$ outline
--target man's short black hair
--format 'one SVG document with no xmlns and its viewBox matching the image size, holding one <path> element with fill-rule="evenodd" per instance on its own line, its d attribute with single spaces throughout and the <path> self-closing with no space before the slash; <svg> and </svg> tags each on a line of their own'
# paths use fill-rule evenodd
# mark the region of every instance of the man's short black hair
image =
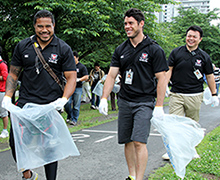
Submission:
<svg viewBox="0 0 220 180">
<path fill-rule="evenodd" d="M 140 23 L 142 20 L 145 21 L 145 17 L 143 13 L 138 9 L 134 8 L 130 8 L 129 10 L 125 12 L 124 18 L 125 20 L 126 15 L 128 17 L 132 17 L 138 21 L 136 22 Z"/>
<path fill-rule="evenodd" d="M 192 26 L 191 26 L 187 29 L 186 33 L 187 35 L 188 31 L 192 30 L 193 31 L 198 31 L 200 34 L 200 38 L 204 37 L 203 36 L 203 31 L 200 26 L 194 25 Z"/>
<path fill-rule="evenodd" d="M 33 22 L 35 26 L 37 19 L 42 18 L 51 18 L 53 25 L 55 22 L 55 20 L 53 15 L 50 11 L 46 10 L 41 10 L 39 11 L 35 14 Z"/>
<path fill-rule="evenodd" d="M 98 62 L 95 62 L 94 64 L 94 68 L 96 66 L 100 66 Z"/>
<path fill-rule="evenodd" d="M 73 51 L 73 55 L 76 57 L 80 57 L 79 56 L 77 51 Z"/>
</svg>

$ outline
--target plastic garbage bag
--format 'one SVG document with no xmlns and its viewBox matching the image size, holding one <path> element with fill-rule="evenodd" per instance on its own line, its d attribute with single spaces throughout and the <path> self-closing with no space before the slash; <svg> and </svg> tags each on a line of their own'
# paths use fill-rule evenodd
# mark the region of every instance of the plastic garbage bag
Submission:
<svg viewBox="0 0 220 180">
<path fill-rule="evenodd" d="M 211 101 L 212 98 L 212 95 L 210 90 L 209 87 L 206 87 L 203 94 L 203 101 L 205 105 L 208 105 L 212 103 L 212 99 Z"/>
<path fill-rule="evenodd" d="M 96 95 L 101 97 L 103 92 L 103 86 L 104 86 L 101 81 L 102 80 L 98 81 L 98 82 L 94 88 L 92 92 L 92 93 L 96 94 Z"/>
<path fill-rule="evenodd" d="M 78 150 L 61 115 L 50 104 L 46 105 L 39 105 L 31 103 L 27 103 L 22 109 L 14 105 L 10 109 L 11 119 L 14 137 L 15 143 L 17 166 L 18 171 L 23 171 L 27 169 L 33 169 L 44 165 L 49 163 L 63 159 L 69 156 L 76 156 L 80 155 Z"/>
<path fill-rule="evenodd" d="M 186 169 L 185 169 L 187 165 L 193 158 L 197 153 L 195 147 L 201 142 L 204 137 L 204 132 L 199 124 L 195 121 L 189 118 L 170 114 L 165 114 L 163 118 L 164 119 L 158 119 L 153 117 L 151 120 L 152 125 L 157 129 L 159 133 L 161 133 L 164 144 L 172 165 L 174 169 L 176 174 L 181 178 L 183 179 L 185 175 Z"/>
</svg>

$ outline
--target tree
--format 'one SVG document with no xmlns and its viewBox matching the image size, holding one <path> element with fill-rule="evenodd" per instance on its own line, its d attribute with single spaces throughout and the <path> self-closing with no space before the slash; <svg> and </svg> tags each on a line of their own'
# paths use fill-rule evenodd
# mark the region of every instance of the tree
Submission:
<svg viewBox="0 0 220 180">
<path fill-rule="evenodd" d="M 9 0 L 11 1 L 0 0 L 0 16 L 2 20 L 0 23 L 1 27 L 0 32 L 1 33 L 0 44 L 3 48 L 4 56 L 5 60 L 10 60 L 15 46 L 19 41 L 34 34 L 33 23 L 32 24 L 33 17 L 37 10 L 44 9 L 50 10 L 54 14 L 56 23 L 55 30 L 56 35 L 68 43 L 73 50 L 77 50 L 80 55 L 80 59 L 84 60 L 85 64 L 90 66 L 96 61 L 101 61 L 103 66 L 107 67 L 110 63 L 111 56 L 115 47 L 126 39 L 123 27 L 123 15 L 125 11 L 131 7 L 135 7 L 138 8 L 144 12 L 146 16 L 146 25 L 147 33 L 154 35 L 153 33 L 155 24 L 154 19 L 155 19 L 154 12 L 156 11 L 160 11 L 160 5 L 154 2 L 153 0 L 149 1 L 141 0 L 137 1 L 127 0 L 92 0 L 88 1 L 76 0 L 38 0 L 34 1 L 26 0 Z M 167 3 L 173 0 L 161 0 L 160 3 Z"/>
</svg>

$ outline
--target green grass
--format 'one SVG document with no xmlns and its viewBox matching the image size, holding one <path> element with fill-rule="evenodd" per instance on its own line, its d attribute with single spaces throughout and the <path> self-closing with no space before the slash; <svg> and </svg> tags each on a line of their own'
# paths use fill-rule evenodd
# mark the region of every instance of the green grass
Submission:
<svg viewBox="0 0 220 180">
<path fill-rule="evenodd" d="M 219 180 L 220 178 L 220 126 L 219 126 L 211 132 L 206 135 L 201 143 L 196 147 L 198 154 L 202 157 L 199 159 L 195 159 L 190 162 L 187 167 L 186 170 L 185 178 L 183 179 L 190 180 L 205 180 L 214 179 Z M 180 179 L 175 173 L 170 163 L 169 163 L 164 166 L 164 167 L 157 169 L 154 173 L 149 176 L 148 180 L 176 180 Z"/>
</svg>

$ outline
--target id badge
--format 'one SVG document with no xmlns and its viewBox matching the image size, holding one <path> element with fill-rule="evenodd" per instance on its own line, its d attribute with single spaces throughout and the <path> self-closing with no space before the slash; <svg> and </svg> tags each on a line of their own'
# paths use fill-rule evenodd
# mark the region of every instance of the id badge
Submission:
<svg viewBox="0 0 220 180">
<path fill-rule="evenodd" d="M 128 72 L 127 70 L 126 73 L 125 84 L 127 84 L 132 85 L 133 75 L 133 71 L 132 73 L 131 68 Z"/>
<path fill-rule="evenodd" d="M 203 77 L 200 71 L 198 69 L 194 71 L 194 73 L 198 80 L 199 79 Z"/>
</svg>

